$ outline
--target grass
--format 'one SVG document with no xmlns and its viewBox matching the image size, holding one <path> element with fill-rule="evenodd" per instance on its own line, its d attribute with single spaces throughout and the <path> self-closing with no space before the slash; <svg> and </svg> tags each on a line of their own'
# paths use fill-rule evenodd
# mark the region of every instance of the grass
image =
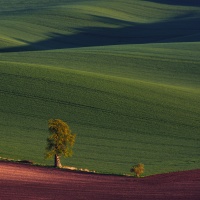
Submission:
<svg viewBox="0 0 200 200">
<path fill-rule="evenodd" d="M 50 164 L 54 161 L 44 161 L 44 150 L 46 145 L 47 131 L 47 121 L 51 118 L 59 118 L 67 122 L 77 136 L 73 157 L 62 161 L 64 165 L 87 169 L 104 173 L 125 174 L 129 173 L 132 166 L 138 163 L 145 163 L 145 175 L 199 168 L 200 138 L 199 134 L 200 108 L 200 89 L 199 28 L 195 25 L 199 22 L 200 10 L 199 6 L 171 5 L 150 1 L 119 1 L 112 2 L 100 1 L 61 1 L 57 2 L 53 1 L 28 1 L 15 5 L 15 0 L 8 4 L 4 1 L 0 2 L 1 27 L 0 34 L 0 80 L 1 84 L 0 93 L 0 125 L 1 131 L 0 156 L 14 159 L 31 160 L 36 163 Z M 171 30 L 175 27 L 181 31 L 175 33 Z M 142 34 L 142 38 L 136 38 Z"/>
</svg>

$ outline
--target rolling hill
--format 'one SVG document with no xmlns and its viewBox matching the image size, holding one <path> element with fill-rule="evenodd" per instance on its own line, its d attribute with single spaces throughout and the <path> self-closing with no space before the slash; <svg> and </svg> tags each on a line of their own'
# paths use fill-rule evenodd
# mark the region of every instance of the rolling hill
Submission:
<svg viewBox="0 0 200 200">
<path fill-rule="evenodd" d="M 200 31 L 200 5 L 197 1 L 131 0 L 100 1 L 94 0 L 62 0 L 58 2 L 54 0 L 46 0 L 10 1 L 0 0 L 0 100 L 0 127 L 1 131 L 0 150 L 0 157 L 31 160 L 37 163 L 49 164 L 53 161 L 44 161 L 44 151 L 48 134 L 47 127 L 47 121 L 51 118 L 60 118 L 68 123 L 73 132 L 77 133 L 77 139 L 74 149 L 74 156 L 69 159 L 62 159 L 63 164 L 82 168 L 86 168 L 104 173 L 127 174 L 134 163 L 142 162 L 145 166 L 145 175 L 199 168 L 200 164 Z"/>
</svg>

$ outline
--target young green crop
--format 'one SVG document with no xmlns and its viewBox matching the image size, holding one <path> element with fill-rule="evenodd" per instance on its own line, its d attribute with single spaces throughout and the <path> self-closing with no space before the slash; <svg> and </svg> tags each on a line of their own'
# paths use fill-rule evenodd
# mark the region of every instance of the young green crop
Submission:
<svg viewBox="0 0 200 200">
<path fill-rule="evenodd" d="M 199 53 L 200 49 L 198 24 L 200 16 L 199 6 L 192 6 L 161 4 L 150 1 L 125 1 L 117 0 L 113 2 L 103 1 L 47 1 L 22 1 L 17 4 L 13 1 L 1 1 L 0 6 L 1 17 L 0 24 L 1 29 L 0 36 L 0 125 L 1 131 L 0 156 L 5 157 L 24 160 L 31 160 L 37 163 L 52 164 L 44 159 L 44 151 L 46 144 L 47 129 L 46 124 L 47 120 L 53 117 L 67 121 L 72 129 L 80 134 L 74 147 L 74 155 L 69 161 L 62 160 L 63 165 L 70 165 L 80 168 L 85 168 L 105 173 L 111 173 L 124 174 L 128 173 L 133 158 L 136 163 L 145 163 L 145 175 L 182 170 L 199 168 L 200 161 L 199 156 L 200 86 L 200 60 Z"/>
</svg>

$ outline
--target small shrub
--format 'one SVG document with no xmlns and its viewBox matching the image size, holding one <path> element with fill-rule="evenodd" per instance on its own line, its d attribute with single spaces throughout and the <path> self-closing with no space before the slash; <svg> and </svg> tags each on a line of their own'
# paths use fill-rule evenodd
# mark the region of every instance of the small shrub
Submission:
<svg viewBox="0 0 200 200">
<path fill-rule="evenodd" d="M 136 177 L 140 177 L 140 175 L 144 173 L 144 164 L 140 163 L 132 167 L 130 171 L 134 173 L 135 173 Z"/>
</svg>

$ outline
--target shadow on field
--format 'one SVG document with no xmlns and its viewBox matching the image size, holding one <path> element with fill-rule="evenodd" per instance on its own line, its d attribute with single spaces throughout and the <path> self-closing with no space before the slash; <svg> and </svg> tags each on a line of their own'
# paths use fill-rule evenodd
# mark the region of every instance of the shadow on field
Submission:
<svg viewBox="0 0 200 200">
<path fill-rule="evenodd" d="M 113 19 L 101 17 L 96 17 L 97 20 L 102 21 L 114 20 L 112 24 L 124 24 L 124 26 L 119 28 L 109 28 L 89 27 L 78 29 L 76 34 L 70 35 L 66 35 L 55 33 L 49 33 L 49 39 L 27 44 L 29 45 L 16 47 L 4 48 L 0 49 L 0 53 L 7 52 L 19 52 L 26 51 L 49 50 L 72 48 L 84 47 L 101 46 L 111 45 L 132 44 L 161 43 L 170 42 L 195 42 L 200 41 L 200 14 L 198 15 L 191 12 L 190 14 L 189 12 L 185 15 L 181 15 L 163 22 L 155 23 L 143 24 L 127 22 L 118 21 Z"/>
<path fill-rule="evenodd" d="M 200 6 L 200 1 L 198 0 L 146 0 L 146 1 L 158 3 L 171 5 L 186 6 Z"/>
</svg>

